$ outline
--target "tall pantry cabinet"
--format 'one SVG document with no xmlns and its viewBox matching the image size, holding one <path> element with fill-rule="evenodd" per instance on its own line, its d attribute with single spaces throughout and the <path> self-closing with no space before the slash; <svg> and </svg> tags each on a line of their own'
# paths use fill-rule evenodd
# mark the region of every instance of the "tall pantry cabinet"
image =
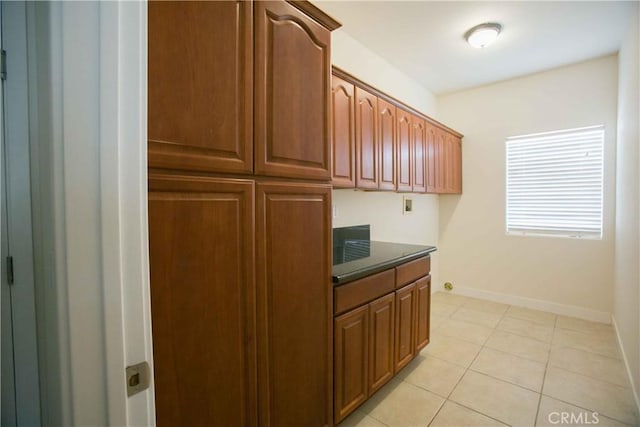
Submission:
<svg viewBox="0 0 640 427">
<path fill-rule="evenodd" d="M 292 425 L 321 426 L 332 425 L 332 324 L 330 184 L 330 31 L 340 25 L 308 2 L 271 2 L 228 1 L 222 2 L 149 2 L 148 91 L 149 231 L 154 368 L 157 422 L 159 426 L 188 425 L 228 426 L 233 425 Z"/>
</svg>

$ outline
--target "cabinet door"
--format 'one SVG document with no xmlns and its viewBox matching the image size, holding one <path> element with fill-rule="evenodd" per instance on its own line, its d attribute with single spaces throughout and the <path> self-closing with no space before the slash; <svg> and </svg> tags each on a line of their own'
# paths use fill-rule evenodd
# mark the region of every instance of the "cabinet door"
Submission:
<svg viewBox="0 0 640 427">
<path fill-rule="evenodd" d="M 335 422 L 338 423 L 367 399 L 368 379 L 369 327 L 369 310 L 367 304 L 344 314 L 335 319 L 335 355 L 334 359 L 335 365 L 335 391 L 334 395 L 335 403 Z"/>
<path fill-rule="evenodd" d="M 331 178 L 330 159 L 330 31 L 287 2 L 260 1 L 255 3 L 255 123 L 255 173 L 260 175 L 327 180 Z"/>
<path fill-rule="evenodd" d="M 437 151 L 436 156 L 437 166 L 436 185 L 437 193 L 446 193 L 447 176 L 446 151 L 446 135 L 444 131 L 440 129 L 436 129 L 437 143 Z"/>
<path fill-rule="evenodd" d="M 412 191 L 412 159 L 411 134 L 412 127 L 411 120 L 411 115 L 407 112 L 397 108 L 397 191 Z"/>
<path fill-rule="evenodd" d="M 392 104 L 381 99 L 378 99 L 378 146 L 380 153 L 379 190 L 396 190 L 396 107 Z"/>
<path fill-rule="evenodd" d="M 394 371 L 393 355 L 394 351 L 394 313 L 395 293 L 390 293 L 369 304 L 370 335 L 369 354 L 369 395 L 371 395 L 380 388 L 393 377 Z"/>
<path fill-rule="evenodd" d="M 258 362 L 260 424 L 264 426 L 287 426 L 291 425 L 322 426 L 331 424 L 333 371 L 332 366 L 332 335 L 331 238 L 331 188 L 330 184 L 286 183 L 257 183 L 256 237 Z"/>
<path fill-rule="evenodd" d="M 425 126 L 425 120 L 414 115 L 411 120 L 412 127 L 411 136 L 412 155 L 413 157 L 412 162 L 413 192 L 422 193 L 427 191 L 427 143 L 427 134 Z"/>
<path fill-rule="evenodd" d="M 453 172 L 453 192 L 457 194 L 462 194 L 462 157 L 461 138 L 455 137 L 453 145 L 454 149 Z"/>
<path fill-rule="evenodd" d="M 153 335 L 156 416 L 157 426 L 196 425 L 226 426 L 257 424 L 256 401 L 256 370 L 253 242 L 254 182 L 240 180 L 151 175 L 149 179 L 149 240 L 151 307 Z"/>
<path fill-rule="evenodd" d="M 377 132 L 377 97 L 363 89 L 356 87 L 356 112 L 355 116 L 356 122 L 356 187 L 362 189 L 378 189 L 379 169 L 379 156 Z"/>
<path fill-rule="evenodd" d="M 351 188 L 355 187 L 355 103 L 354 93 L 355 89 L 353 84 L 346 82 L 338 77 L 332 75 L 332 113 L 333 117 L 332 126 L 332 183 L 334 187 L 345 188 Z"/>
<path fill-rule="evenodd" d="M 431 276 L 429 275 L 419 279 L 416 283 L 416 339 L 415 350 L 416 354 L 428 344 L 430 335 L 430 292 Z"/>
<path fill-rule="evenodd" d="M 395 319 L 395 355 L 394 360 L 396 373 L 409 363 L 412 359 L 414 355 L 415 313 L 415 294 L 416 284 L 414 283 L 396 291 L 395 299 L 396 308 Z"/>
<path fill-rule="evenodd" d="M 202 171 L 251 173 L 253 169 L 253 75 L 252 2 L 165 2 L 155 1 L 148 4 L 148 133 L 149 167 Z"/>
<path fill-rule="evenodd" d="M 432 193 L 437 193 L 438 190 L 437 185 L 438 164 L 437 137 L 436 129 L 432 124 L 427 124 L 427 192 Z"/>
</svg>

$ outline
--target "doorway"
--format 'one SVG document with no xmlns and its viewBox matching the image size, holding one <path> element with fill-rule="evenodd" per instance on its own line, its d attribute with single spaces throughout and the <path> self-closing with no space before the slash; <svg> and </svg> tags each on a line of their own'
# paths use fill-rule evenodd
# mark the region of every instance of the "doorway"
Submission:
<svg viewBox="0 0 640 427">
<path fill-rule="evenodd" d="M 1 307 L 1 318 L 0 322 L 2 341 L 0 361 L 2 378 L 1 391 L 1 427 L 11 427 L 25 425 L 34 426 L 41 425 L 34 275 L 31 200 L 28 89 L 26 7 L 24 2 L 5 2 L 0 2 L 0 28 L 2 52 L 1 117 L 0 206 L 1 228 L 0 271 L 1 287 L 0 299 Z"/>
</svg>

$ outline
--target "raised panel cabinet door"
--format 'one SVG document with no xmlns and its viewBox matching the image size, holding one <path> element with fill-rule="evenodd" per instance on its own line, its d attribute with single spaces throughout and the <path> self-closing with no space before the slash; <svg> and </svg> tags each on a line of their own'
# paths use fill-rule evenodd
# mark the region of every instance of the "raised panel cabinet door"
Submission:
<svg viewBox="0 0 640 427">
<path fill-rule="evenodd" d="M 430 333 L 430 294 L 431 274 L 416 281 L 416 333 L 415 350 L 416 354 L 429 343 Z"/>
<path fill-rule="evenodd" d="M 326 180 L 331 180 L 330 161 L 330 105 L 331 99 L 330 76 L 330 31 L 292 5 L 283 1 L 260 1 L 254 3 L 255 14 L 255 172 L 259 175 Z"/>
<path fill-rule="evenodd" d="M 391 293 L 374 301 L 369 304 L 370 333 L 369 350 L 369 395 L 371 395 L 380 388 L 393 377 L 394 371 L 394 323 L 395 293 Z"/>
<path fill-rule="evenodd" d="M 438 146 L 436 129 L 432 124 L 427 124 L 427 193 L 438 193 L 437 181 L 438 167 Z"/>
<path fill-rule="evenodd" d="M 334 328 L 335 339 L 334 346 L 335 379 L 334 377 L 335 391 L 334 395 L 335 423 L 337 424 L 368 398 L 369 320 L 369 310 L 367 304 L 344 314 L 335 319 Z"/>
<path fill-rule="evenodd" d="M 446 135 L 444 131 L 438 128 L 436 132 L 437 140 L 437 154 L 436 152 L 437 168 L 436 183 L 437 193 L 446 193 L 447 177 L 447 158 L 446 151 L 447 147 L 446 140 Z"/>
<path fill-rule="evenodd" d="M 413 359 L 415 347 L 414 341 L 415 327 L 415 293 L 416 285 L 415 282 L 395 292 L 395 298 L 396 311 L 395 316 L 395 353 L 394 357 L 395 371 L 397 373 Z"/>
<path fill-rule="evenodd" d="M 412 131 L 411 130 L 412 162 L 412 182 L 413 192 L 419 193 L 423 193 L 427 191 L 427 153 L 428 149 L 427 142 L 427 133 L 425 125 L 425 120 L 417 116 L 413 115 L 411 119 Z"/>
<path fill-rule="evenodd" d="M 378 98 L 378 146 L 380 159 L 379 174 L 379 190 L 396 190 L 396 169 L 397 165 L 396 158 L 396 107 L 392 104 L 382 99 Z"/>
<path fill-rule="evenodd" d="M 412 161 L 411 130 L 412 132 L 411 116 L 409 113 L 397 108 L 397 184 L 397 191 L 412 191 L 412 170 L 413 168 Z"/>
<path fill-rule="evenodd" d="M 257 425 L 254 260 L 254 185 L 252 181 L 225 179 L 154 175 L 149 177 L 148 205 L 151 308 L 153 331 L 156 421 L 158 426 L 195 425 L 221 426 L 240 425 Z"/>
<path fill-rule="evenodd" d="M 355 125 L 356 129 L 355 135 L 356 139 L 356 187 L 362 189 L 378 189 L 379 177 L 379 160 L 377 118 L 377 97 L 363 89 L 355 87 L 356 99 Z"/>
<path fill-rule="evenodd" d="M 148 161 L 150 167 L 213 172 L 253 173 L 253 60 L 252 3 L 243 1 L 209 2 L 151 1 L 148 6 Z"/>
<path fill-rule="evenodd" d="M 260 424 L 264 426 L 326 426 L 332 423 L 332 392 L 333 388 L 332 349 L 333 338 L 332 327 L 333 311 L 331 277 L 332 254 L 331 235 L 331 184 L 287 183 L 264 182 L 256 185 L 256 263 L 259 402 Z"/>
<path fill-rule="evenodd" d="M 446 147 L 446 157 L 445 161 L 446 165 L 446 180 L 445 189 L 447 193 L 455 193 L 454 189 L 455 183 L 454 184 L 455 164 L 455 136 L 446 132 L 446 137 L 445 141 Z"/>
<path fill-rule="evenodd" d="M 354 84 L 349 83 L 338 77 L 332 75 L 332 113 L 333 117 L 332 126 L 332 183 L 334 187 L 345 188 L 355 188 L 355 92 Z"/>
<path fill-rule="evenodd" d="M 456 137 L 454 141 L 454 169 L 453 188 L 453 192 L 457 194 L 462 194 L 462 155 L 461 138 Z"/>
</svg>

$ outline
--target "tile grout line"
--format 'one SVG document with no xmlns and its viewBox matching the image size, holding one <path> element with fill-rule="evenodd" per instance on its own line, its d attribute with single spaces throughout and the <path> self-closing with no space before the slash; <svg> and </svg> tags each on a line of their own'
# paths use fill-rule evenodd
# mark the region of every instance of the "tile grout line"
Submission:
<svg viewBox="0 0 640 427">
<path fill-rule="evenodd" d="M 558 321 L 558 317 L 556 314 L 555 318 L 552 333 L 552 338 L 549 349 L 545 366 L 541 388 L 539 394 L 538 403 L 536 411 L 536 417 L 535 415 L 534 425 L 537 425 L 538 418 L 540 414 L 541 401 L 542 399 L 546 378 L 549 365 L 550 362 L 553 338 L 555 334 L 556 326 Z"/>
</svg>

